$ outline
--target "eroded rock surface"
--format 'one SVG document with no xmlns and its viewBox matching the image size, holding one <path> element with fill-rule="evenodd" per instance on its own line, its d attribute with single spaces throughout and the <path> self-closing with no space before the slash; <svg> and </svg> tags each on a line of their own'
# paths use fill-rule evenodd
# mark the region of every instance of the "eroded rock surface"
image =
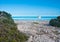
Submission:
<svg viewBox="0 0 60 42">
<path fill-rule="evenodd" d="M 25 33 L 30 36 L 30 37 L 27 42 L 60 42 L 60 29 L 56 27 L 49 26 L 49 23 L 45 21 L 37 21 L 37 23 L 33 21 L 21 21 L 23 22 L 19 21 L 18 20 L 19 24 L 17 26 L 19 31 L 23 32 L 24 33 Z M 17 22 L 16 21 L 16 23 L 17 23 Z"/>
</svg>

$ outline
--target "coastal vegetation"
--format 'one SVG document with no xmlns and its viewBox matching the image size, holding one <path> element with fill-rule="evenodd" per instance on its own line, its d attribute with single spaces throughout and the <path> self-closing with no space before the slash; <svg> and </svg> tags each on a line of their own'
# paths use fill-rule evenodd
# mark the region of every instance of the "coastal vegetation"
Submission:
<svg viewBox="0 0 60 42">
<path fill-rule="evenodd" d="M 0 11 L 0 42 L 25 42 L 28 38 L 29 37 L 25 35 L 27 34 L 24 34 L 18 31 L 16 24 L 15 25 L 14 21 L 11 16 L 10 13 L 8 13 L 4 11 Z"/>
<path fill-rule="evenodd" d="M 37 22 L 32 22 L 35 24 L 40 24 Z"/>
<path fill-rule="evenodd" d="M 60 16 L 59 16 L 55 19 L 51 19 L 49 23 L 51 26 L 60 27 Z"/>
</svg>

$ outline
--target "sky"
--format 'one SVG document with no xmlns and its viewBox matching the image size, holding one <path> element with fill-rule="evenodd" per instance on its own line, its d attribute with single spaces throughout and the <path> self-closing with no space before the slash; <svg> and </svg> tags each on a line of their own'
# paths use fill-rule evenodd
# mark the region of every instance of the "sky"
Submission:
<svg viewBox="0 0 60 42">
<path fill-rule="evenodd" d="M 13 16 L 39 16 L 43 15 L 46 16 L 44 15 L 51 16 L 49 15 L 53 16 L 57 15 L 58 17 L 60 14 L 60 0 L 0 0 L 0 11 L 5 11 L 9 13 Z"/>
</svg>

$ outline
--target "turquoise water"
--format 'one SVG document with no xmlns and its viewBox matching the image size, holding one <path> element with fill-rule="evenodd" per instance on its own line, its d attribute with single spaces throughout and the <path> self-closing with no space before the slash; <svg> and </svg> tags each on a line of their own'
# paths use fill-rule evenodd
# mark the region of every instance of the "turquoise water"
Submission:
<svg viewBox="0 0 60 42">
<path fill-rule="evenodd" d="M 56 18 L 58 16 L 13 16 L 11 17 L 15 20 L 50 20 Z"/>
</svg>

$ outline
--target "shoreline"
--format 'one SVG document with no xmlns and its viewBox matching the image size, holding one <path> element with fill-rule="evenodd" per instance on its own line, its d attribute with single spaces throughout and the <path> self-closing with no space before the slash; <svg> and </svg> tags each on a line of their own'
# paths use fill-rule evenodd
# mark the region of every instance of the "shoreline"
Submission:
<svg viewBox="0 0 60 42">
<path fill-rule="evenodd" d="M 15 24 L 17 22 L 48 22 L 49 24 L 49 20 L 14 20 Z"/>
</svg>

